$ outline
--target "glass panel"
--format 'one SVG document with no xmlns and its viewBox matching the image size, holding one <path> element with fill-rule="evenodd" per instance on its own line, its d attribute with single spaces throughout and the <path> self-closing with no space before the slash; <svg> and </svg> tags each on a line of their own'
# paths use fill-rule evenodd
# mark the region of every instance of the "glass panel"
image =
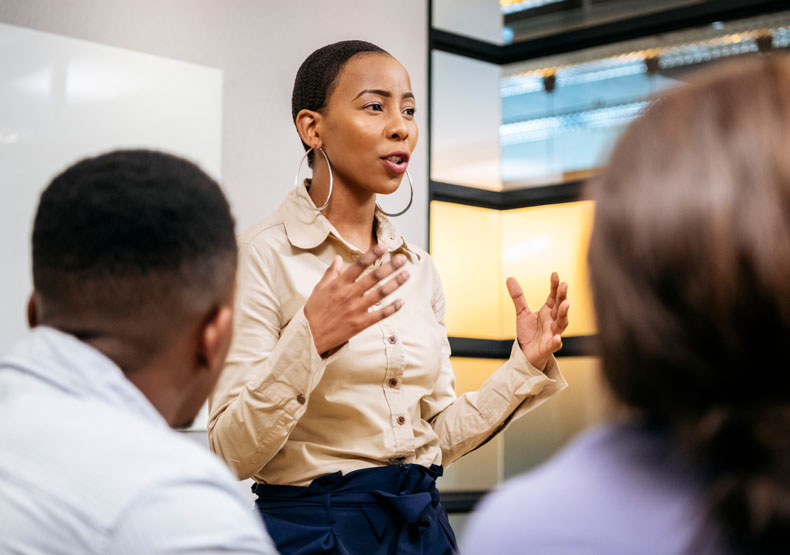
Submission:
<svg viewBox="0 0 790 555">
<path fill-rule="evenodd" d="M 530 307 L 537 310 L 544 302 L 549 290 L 549 275 L 556 270 L 562 279 L 568 282 L 572 307 L 569 327 L 566 336 L 595 334 L 595 324 L 587 274 L 586 254 L 593 221 L 593 203 L 588 201 L 550 205 L 503 211 L 435 201 L 431 203 L 431 248 L 433 259 L 442 278 L 447 307 L 446 320 L 448 335 L 486 339 L 512 339 L 515 335 L 513 307 L 505 285 L 506 277 L 515 276 L 521 284 Z"/>
<path fill-rule="evenodd" d="M 596 332 L 591 294 L 588 282 L 587 252 L 593 221 L 594 206 L 591 200 L 569 203 L 524 208 L 502 212 L 501 231 L 502 257 L 502 283 L 510 276 L 516 277 L 520 282 L 529 307 L 535 311 L 542 306 L 549 292 L 549 277 L 552 271 L 557 271 L 561 279 L 568 283 L 571 308 L 566 336 L 590 335 Z M 515 336 L 514 308 L 506 291 L 502 296 L 502 327 L 505 332 L 504 337 L 510 338 Z"/>
<path fill-rule="evenodd" d="M 787 49 L 790 44 L 790 11 L 776 14 L 712 25 L 503 66 L 501 80 L 502 109 L 501 144 L 501 177 L 504 189 L 509 189 L 556 183 L 584 178 L 604 163 L 613 145 L 623 128 L 644 109 L 650 96 L 683 83 L 687 72 L 708 63 L 729 57 L 752 54 L 762 51 Z"/>
<path fill-rule="evenodd" d="M 650 16 L 685 7 L 713 4 L 715 0 L 652 0 L 648 2 L 641 0 L 499 0 L 498 4 L 492 0 L 432 0 L 432 28 L 500 45 L 536 39 L 555 34 L 581 30 L 603 24 L 610 24 L 630 18 Z"/>
<path fill-rule="evenodd" d="M 459 396 L 467 392 L 477 391 L 486 379 L 498 369 L 504 362 L 504 360 L 496 359 L 455 357 L 451 357 L 451 361 L 456 380 L 455 392 Z"/>
<path fill-rule="evenodd" d="M 430 208 L 431 226 L 430 235 L 431 253 L 442 280 L 447 309 L 445 320 L 449 336 L 474 337 L 488 339 L 502 338 L 501 319 L 499 312 L 500 298 L 505 283 L 501 281 L 501 263 L 500 212 L 496 210 L 433 201 Z"/>
<path fill-rule="evenodd" d="M 478 490 L 489 489 L 502 480 L 503 474 L 503 442 L 501 435 L 447 467 L 445 474 L 438 484 L 443 491 L 460 490 Z M 504 360 L 492 359 L 483 359 L 452 357 L 451 361 L 456 380 L 456 394 L 460 396 L 464 393 L 478 390 L 485 380 L 503 364 Z"/>
<path fill-rule="evenodd" d="M 494 65 L 434 50 L 432 58 L 431 145 L 431 180 L 496 190 L 502 189 L 499 164 L 500 158 L 499 140 L 501 117 L 501 102 L 499 85 L 500 67 Z"/>
<path fill-rule="evenodd" d="M 614 404 L 608 390 L 602 382 L 598 359 L 591 357 L 559 357 L 558 361 L 562 372 L 570 385 L 567 389 L 553 397 L 529 414 L 513 423 L 504 433 L 504 479 L 533 468 L 548 459 L 566 444 L 572 438 L 584 429 L 604 421 L 614 411 Z"/>
<path fill-rule="evenodd" d="M 491 43 L 501 44 L 509 37 L 503 36 L 503 13 L 495 0 L 432 0 L 432 27 L 456 34 L 462 35 Z"/>
<path fill-rule="evenodd" d="M 618 409 L 602 379 L 598 359 L 593 357 L 558 357 L 558 363 L 570 386 L 527 415 L 511 424 L 507 430 L 486 444 L 445 468 L 445 475 L 438 481 L 441 491 L 490 489 L 503 480 L 535 467 L 552 456 L 576 435 L 587 428 L 603 422 Z M 458 393 L 478 389 L 480 384 L 505 361 L 490 359 L 472 359 L 453 357 L 452 361 L 458 384 L 465 384 L 457 389 Z"/>
<path fill-rule="evenodd" d="M 648 2 L 641 0 L 500 0 L 500 6 L 503 16 L 503 41 L 512 42 L 533 39 L 550 34 L 575 30 L 637 16 L 642 16 L 688 5 L 705 3 L 706 0 L 652 0 Z"/>
<path fill-rule="evenodd" d="M 503 480 L 503 436 L 500 434 L 484 445 L 469 453 L 445 468 L 444 475 L 437 483 L 437 487 L 442 491 L 477 491 L 490 489 Z"/>
</svg>

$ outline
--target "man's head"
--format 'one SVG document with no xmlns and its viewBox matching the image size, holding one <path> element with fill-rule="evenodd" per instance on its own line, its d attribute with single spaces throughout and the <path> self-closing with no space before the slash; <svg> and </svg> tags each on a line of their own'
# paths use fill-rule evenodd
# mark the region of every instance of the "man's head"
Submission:
<svg viewBox="0 0 790 555">
<path fill-rule="evenodd" d="M 216 182 L 190 162 L 165 153 L 142 150 L 113 152 L 78 162 L 58 175 L 42 193 L 34 222 L 32 246 L 34 292 L 29 309 L 30 324 L 47 325 L 72 334 L 110 356 L 174 426 L 191 422 L 214 383 L 227 350 L 231 329 L 230 320 L 237 254 L 233 220 L 227 201 Z M 180 388 L 182 398 L 172 399 Z"/>
</svg>

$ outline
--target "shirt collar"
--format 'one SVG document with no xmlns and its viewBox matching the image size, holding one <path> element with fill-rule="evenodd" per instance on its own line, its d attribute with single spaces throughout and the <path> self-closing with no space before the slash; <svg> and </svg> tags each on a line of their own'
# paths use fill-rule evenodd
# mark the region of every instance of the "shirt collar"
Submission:
<svg viewBox="0 0 790 555">
<path fill-rule="evenodd" d="M 358 248 L 345 241 L 327 218 L 315 209 L 315 205 L 307 191 L 306 180 L 298 188 L 290 192 L 279 208 L 284 223 L 286 234 L 291 245 L 301 249 L 310 250 L 322 244 L 330 235 L 347 246 L 353 252 L 359 252 Z M 387 246 L 388 251 L 393 252 L 400 250 L 414 262 L 420 259 L 420 255 L 416 250 L 411 248 L 386 215 L 385 215 L 377 205 L 375 215 L 377 236 L 381 242 Z"/>
<path fill-rule="evenodd" d="M 140 390 L 131 383 L 116 364 L 102 353 L 71 335 L 46 326 L 38 326 L 29 332 L 27 336 L 0 360 L 0 368 L 8 368 L 25 373 L 62 391 L 70 396 L 102 401 L 135 414 L 159 425 L 167 426 L 166 421 Z"/>
</svg>

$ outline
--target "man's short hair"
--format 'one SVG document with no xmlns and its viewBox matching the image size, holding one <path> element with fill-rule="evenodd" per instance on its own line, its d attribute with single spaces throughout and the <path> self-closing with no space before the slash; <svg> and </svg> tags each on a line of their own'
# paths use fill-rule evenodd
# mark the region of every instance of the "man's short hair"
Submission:
<svg viewBox="0 0 790 555">
<path fill-rule="evenodd" d="M 193 163 L 175 156 L 151 150 L 121 150 L 82 160 L 57 175 L 41 195 L 32 233 L 33 282 L 40 305 L 39 323 L 91 333 L 90 327 L 99 321 L 121 322 L 127 320 L 142 328 L 154 322 L 174 321 L 209 308 L 219 300 L 229 298 L 232 291 L 237 253 L 233 220 L 228 203 L 218 184 Z"/>
</svg>

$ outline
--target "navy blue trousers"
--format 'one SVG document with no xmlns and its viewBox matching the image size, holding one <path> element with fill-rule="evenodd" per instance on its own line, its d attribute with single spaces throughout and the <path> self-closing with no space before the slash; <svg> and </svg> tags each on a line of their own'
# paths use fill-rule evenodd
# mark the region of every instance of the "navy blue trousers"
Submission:
<svg viewBox="0 0 790 555">
<path fill-rule="evenodd" d="M 307 487 L 255 484 L 252 489 L 257 496 L 256 504 L 265 522 L 268 531 L 282 555 L 334 554 L 341 555 L 369 555 L 402 554 L 449 555 L 457 553 L 456 541 L 445 510 L 440 503 L 435 481 L 442 473 L 442 467 L 434 465 L 429 468 L 402 464 L 358 470 L 345 475 L 339 472 L 317 478 Z"/>
</svg>

